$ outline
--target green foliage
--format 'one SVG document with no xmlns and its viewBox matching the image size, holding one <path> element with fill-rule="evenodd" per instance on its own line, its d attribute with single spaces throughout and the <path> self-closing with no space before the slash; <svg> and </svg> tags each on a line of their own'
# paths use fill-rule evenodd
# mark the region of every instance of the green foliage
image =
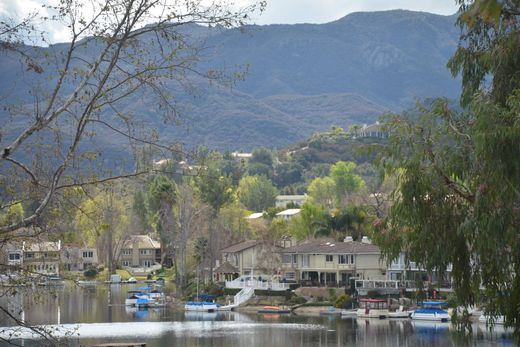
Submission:
<svg viewBox="0 0 520 347">
<path fill-rule="evenodd" d="M 481 0 L 477 1 L 463 0 L 458 0 L 461 7 L 458 19 L 458 23 L 463 32 L 458 49 L 448 64 L 454 76 L 460 74 L 462 78 L 462 105 L 469 105 L 475 94 L 480 88 L 488 88 L 491 79 L 490 96 L 494 102 L 504 105 L 511 94 L 514 90 L 520 88 L 520 77 L 518 73 L 520 69 L 520 43 L 518 15 L 520 11 L 520 4 L 516 1 Z"/>
<path fill-rule="evenodd" d="M 208 239 L 206 237 L 200 236 L 202 237 L 198 237 L 195 241 L 194 248 L 194 257 L 196 261 L 197 265 L 200 265 L 205 258 L 205 255 L 206 257 L 208 251 L 209 245 Z"/>
<path fill-rule="evenodd" d="M 334 306 L 337 308 L 344 309 L 349 307 L 347 306 L 351 303 L 351 299 L 349 295 L 345 294 L 341 294 L 336 298 Z"/>
<path fill-rule="evenodd" d="M 322 205 L 331 208 L 336 189 L 334 180 L 330 177 L 318 177 L 311 182 L 308 187 L 308 195 L 311 202 L 317 205 Z"/>
<path fill-rule="evenodd" d="M 198 190 L 200 199 L 210 205 L 213 210 L 214 216 L 216 216 L 221 208 L 233 200 L 234 194 L 231 176 L 222 176 L 220 170 L 216 167 L 215 162 L 210 161 L 208 166 L 204 168 L 199 175 L 193 180 Z"/>
<path fill-rule="evenodd" d="M 300 214 L 292 218 L 289 222 L 288 230 L 290 234 L 299 240 L 302 240 L 310 238 L 315 238 L 321 235 L 328 235 L 330 231 L 328 224 L 328 220 L 329 212 L 322 206 L 316 206 L 309 202 L 305 202 L 301 208 Z"/>
<path fill-rule="evenodd" d="M 273 178 L 274 182 L 278 188 L 286 187 L 287 186 L 300 182 L 302 178 L 303 168 L 300 164 L 293 162 L 286 162 L 281 164 L 276 167 L 276 172 Z"/>
<path fill-rule="evenodd" d="M 493 315 L 505 314 L 507 324 L 513 325 L 517 331 L 520 327 L 520 312 L 516 309 L 520 304 L 520 279 L 517 275 L 520 269 L 520 222 L 518 210 L 520 203 L 520 163 L 517 159 L 520 155 L 520 91 L 515 91 L 509 96 L 505 105 L 494 102 L 494 96 L 476 95 L 472 100 L 467 111 L 450 110 L 445 99 L 434 100 L 430 105 L 418 105 L 419 117 L 415 119 L 395 115 L 387 117 L 387 125 L 390 132 L 390 143 L 381 159 L 381 163 L 387 174 L 397 176 L 397 189 L 393 192 L 394 203 L 390 210 L 387 220 L 378 222 L 380 232 L 375 235 L 385 254 L 391 259 L 397 257 L 402 249 L 408 250 L 410 260 L 418 262 L 429 271 L 435 270 L 443 274 L 447 267 L 451 265 L 455 293 L 461 304 L 470 305 L 478 302 L 481 284 L 485 287 L 484 294 L 488 299 L 486 310 Z"/>
<path fill-rule="evenodd" d="M 334 181 L 335 189 L 335 194 L 336 206 L 339 206 L 344 203 L 351 193 L 353 193 L 359 190 L 365 186 L 365 182 L 361 178 L 360 176 L 354 173 L 354 171 L 356 168 L 356 164 L 352 162 L 346 162 L 340 161 L 335 164 L 331 166 L 330 171 L 329 177 Z"/>
<path fill-rule="evenodd" d="M 259 149 L 255 149 L 252 153 L 252 156 L 249 161 L 249 164 L 253 164 L 258 163 L 263 164 L 270 168 L 273 166 L 273 159 L 272 154 L 270 150 L 265 148 L 257 148 Z"/>
<path fill-rule="evenodd" d="M 98 271 L 96 269 L 92 268 L 90 269 L 85 270 L 83 274 L 86 279 L 92 279 L 96 277 L 98 273 Z"/>
<path fill-rule="evenodd" d="M 155 176 L 151 183 L 146 196 L 146 202 L 148 210 L 154 213 L 158 212 L 163 208 L 165 204 L 170 206 L 170 207 L 174 205 L 176 201 L 177 189 L 175 183 L 165 176 L 159 175 L 160 176 Z"/>
<path fill-rule="evenodd" d="M 20 221 L 24 218 L 25 214 L 24 208 L 20 202 L 18 202 L 8 207 L 7 211 L 4 215 L 0 215 L 0 224 L 3 225 L 8 225 L 13 224 Z"/>
<path fill-rule="evenodd" d="M 272 167 L 267 165 L 263 163 L 254 162 L 250 162 L 247 167 L 247 174 L 250 176 L 259 176 L 272 177 L 273 175 L 273 171 Z"/>
<path fill-rule="evenodd" d="M 246 176 L 241 179 L 238 188 L 238 194 L 240 202 L 247 208 L 252 211 L 264 211 L 268 208 L 274 206 L 276 197 L 278 194 L 278 190 L 273 185 L 271 181 L 264 176 Z"/>
</svg>

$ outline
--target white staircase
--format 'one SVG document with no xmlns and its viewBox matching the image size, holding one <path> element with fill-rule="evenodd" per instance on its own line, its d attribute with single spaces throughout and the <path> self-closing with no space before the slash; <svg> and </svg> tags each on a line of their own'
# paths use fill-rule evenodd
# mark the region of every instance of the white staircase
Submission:
<svg viewBox="0 0 520 347">
<path fill-rule="evenodd" d="M 237 293 L 234 297 L 233 303 L 228 305 L 219 307 L 218 310 L 221 311 L 229 311 L 237 307 L 238 307 L 248 301 L 254 294 L 254 289 L 250 287 L 245 287 Z"/>
</svg>

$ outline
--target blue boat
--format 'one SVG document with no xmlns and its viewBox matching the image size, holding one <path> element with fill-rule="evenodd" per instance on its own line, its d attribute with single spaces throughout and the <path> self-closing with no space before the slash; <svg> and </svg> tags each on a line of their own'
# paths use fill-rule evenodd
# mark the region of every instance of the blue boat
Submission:
<svg viewBox="0 0 520 347">
<path fill-rule="evenodd" d="M 449 315 L 447 310 L 442 307 L 446 306 L 446 301 L 423 301 L 421 304 L 422 307 L 419 308 L 412 313 L 411 318 L 414 320 L 439 321 L 440 322 L 448 322 L 452 319 Z"/>
<path fill-rule="evenodd" d="M 218 310 L 220 306 L 219 304 L 213 302 L 203 301 L 187 301 L 185 305 L 185 310 L 188 311 L 209 312 L 214 312 Z"/>
</svg>

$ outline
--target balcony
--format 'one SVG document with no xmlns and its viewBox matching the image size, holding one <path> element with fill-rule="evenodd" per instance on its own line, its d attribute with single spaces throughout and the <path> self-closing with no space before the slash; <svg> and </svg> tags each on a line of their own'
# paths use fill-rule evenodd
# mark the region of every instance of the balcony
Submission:
<svg viewBox="0 0 520 347">
<path fill-rule="evenodd" d="M 244 276 L 236 279 L 232 281 L 226 281 L 225 285 L 227 289 L 228 288 L 235 289 L 252 288 L 256 290 L 284 291 L 289 290 L 289 283 L 276 282 L 271 280 L 262 281 L 248 276 Z"/>
</svg>

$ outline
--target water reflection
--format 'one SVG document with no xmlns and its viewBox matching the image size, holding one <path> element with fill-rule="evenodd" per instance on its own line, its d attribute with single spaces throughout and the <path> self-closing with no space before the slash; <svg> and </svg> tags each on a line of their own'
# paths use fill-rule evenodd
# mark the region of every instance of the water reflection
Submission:
<svg viewBox="0 0 520 347">
<path fill-rule="evenodd" d="M 149 347 L 181 346 L 194 347 L 218 347 L 241 346 L 251 347 L 336 346 L 446 346 L 469 345 L 475 346 L 502 345 L 513 345 L 510 333 L 499 328 L 491 335 L 483 325 L 474 325 L 473 340 L 460 340 L 449 323 L 418 322 L 407 320 L 389 320 L 322 317 L 304 317 L 292 315 L 274 315 L 244 314 L 233 312 L 201 313 L 177 311 L 169 307 L 145 310 L 123 306 L 127 291 L 133 290 L 136 286 L 94 286 L 82 288 L 70 285 L 63 288 L 54 288 L 50 291 L 43 291 L 32 288 L 17 289 L 12 296 L 0 298 L 3 305 L 19 318 L 34 324 L 61 324 L 79 334 L 66 342 L 71 346 L 90 346 L 96 343 L 115 341 L 145 341 Z M 5 316 L 0 316 L 0 326 L 11 325 L 10 320 Z M 36 345 L 35 341 L 25 340 L 24 346 Z"/>
</svg>

